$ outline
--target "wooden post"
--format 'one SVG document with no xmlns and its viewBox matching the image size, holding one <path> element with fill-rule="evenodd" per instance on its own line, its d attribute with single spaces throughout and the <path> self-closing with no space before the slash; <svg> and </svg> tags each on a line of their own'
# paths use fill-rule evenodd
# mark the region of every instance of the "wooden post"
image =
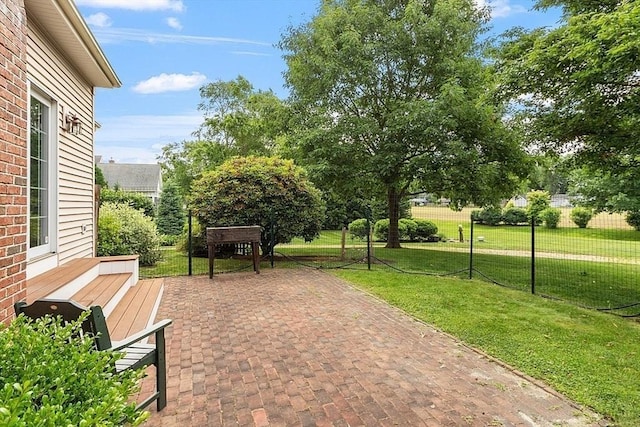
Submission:
<svg viewBox="0 0 640 427">
<path fill-rule="evenodd" d="M 346 238 L 347 228 L 343 226 L 342 230 L 341 241 L 341 260 L 343 261 L 345 260 L 346 252 L 346 247 L 345 249 L 346 242 Z"/>
</svg>

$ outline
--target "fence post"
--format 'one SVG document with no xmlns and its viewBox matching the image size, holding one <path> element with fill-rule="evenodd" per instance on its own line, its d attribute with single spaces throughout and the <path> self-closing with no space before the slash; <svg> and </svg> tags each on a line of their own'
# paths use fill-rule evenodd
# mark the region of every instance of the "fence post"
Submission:
<svg viewBox="0 0 640 427">
<path fill-rule="evenodd" d="M 532 216 L 531 221 L 531 293 L 535 295 L 535 283 L 536 279 L 535 274 L 536 273 L 535 268 L 535 218 L 536 217 Z"/>
<path fill-rule="evenodd" d="M 275 215 L 273 211 L 271 211 L 270 235 L 270 262 L 271 268 L 274 268 L 274 257 L 275 235 Z"/>
<path fill-rule="evenodd" d="M 470 241 L 469 262 L 469 279 L 473 279 L 473 253 L 474 231 L 474 225 L 473 214 L 471 214 L 470 219 Z"/>
<path fill-rule="evenodd" d="M 192 277 L 192 257 L 193 259 L 192 252 L 192 212 L 190 208 L 188 211 L 188 267 L 188 275 Z"/>
<path fill-rule="evenodd" d="M 371 229 L 369 215 L 367 215 L 366 221 L 367 241 L 367 262 L 368 270 L 371 270 Z"/>
</svg>

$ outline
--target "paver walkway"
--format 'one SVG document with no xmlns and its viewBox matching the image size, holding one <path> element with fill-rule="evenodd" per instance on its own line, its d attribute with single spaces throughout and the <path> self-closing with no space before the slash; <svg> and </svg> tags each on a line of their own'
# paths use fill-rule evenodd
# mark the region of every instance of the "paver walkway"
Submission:
<svg viewBox="0 0 640 427">
<path fill-rule="evenodd" d="M 168 360 L 168 406 L 158 414 L 153 408 L 148 426 L 415 426 L 588 426 L 605 424 L 559 395 L 519 375 L 429 326 L 418 321 L 330 275 L 318 270 L 264 270 L 261 274 L 239 273 L 216 275 L 212 281 L 205 276 L 167 279 L 158 318 L 173 318 L 173 324 L 167 331 Z"/>
</svg>

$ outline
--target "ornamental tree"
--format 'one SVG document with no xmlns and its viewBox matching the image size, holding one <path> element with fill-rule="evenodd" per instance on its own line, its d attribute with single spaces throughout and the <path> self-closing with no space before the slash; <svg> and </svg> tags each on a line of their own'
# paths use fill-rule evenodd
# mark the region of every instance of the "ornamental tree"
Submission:
<svg viewBox="0 0 640 427">
<path fill-rule="evenodd" d="M 180 235 L 186 220 L 186 216 L 183 207 L 183 201 L 177 186 L 174 182 L 170 181 L 164 185 L 160 198 L 157 211 L 157 224 L 158 232 L 165 235 L 176 236 Z"/>
<path fill-rule="evenodd" d="M 214 170 L 206 173 L 194 183 L 189 201 L 193 214 L 203 227 L 222 226 L 243 226 L 258 225 L 262 227 L 261 246 L 263 254 L 271 251 L 271 229 L 275 234 L 274 243 L 289 243 L 295 236 L 310 241 L 319 235 L 324 215 L 324 208 L 320 193 L 307 178 L 305 171 L 291 161 L 273 157 L 252 157 L 236 157 L 226 161 Z"/>
<path fill-rule="evenodd" d="M 513 195 L 519 177 L 525 173 L 524 155 L 515 138 L 506 128 L 502 108 L 491 95 L 494 84 L 486 63 L 477 53 L 480 49 L 476 42 L 488 17 L 487 10 L 478 9 L 473 0 L 323 0 L 317 14 L 310 22 L 289 30 L 280 43 L 288 66 L 284 79 L 291 92 L 291 105 L 301 123 L 293 145 L 314 177 L 320 177 L 324 188 L 338 188 L 345 194 L 383 195 L 386 199 L 390 223 L 387 248 L 400 247 L 398 225 L 401 200 L 415 189 L 449 198 L 455 208 L 472 202 L 481 205 L 495 204 L 500 198 Z"/>
</svg>

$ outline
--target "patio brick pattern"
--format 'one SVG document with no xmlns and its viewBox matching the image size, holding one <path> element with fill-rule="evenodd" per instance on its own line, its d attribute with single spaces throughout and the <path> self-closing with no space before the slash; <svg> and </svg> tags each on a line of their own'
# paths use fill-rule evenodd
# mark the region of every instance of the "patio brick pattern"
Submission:
<svg viewBox="0 0 640 427">
<path fill-rule="evenodd" d="M 148 426 L 545 426 L 586 426 L 605 425 L 592 414 L 579 408 L 560 395 L 457 341 L 452 337 L 410 317 L 381 301 L 324 272 L 303 269 L 285 270 L 265 270 L 261 274 L 237 273 L 216 275 L 211 281 L 205 276 L 168 278 L 157 318 L 173 318 L 173 324 L 167 331 L 168 365 L 168 406 L 159 413 L 152 411 Z"/>
</svg>

